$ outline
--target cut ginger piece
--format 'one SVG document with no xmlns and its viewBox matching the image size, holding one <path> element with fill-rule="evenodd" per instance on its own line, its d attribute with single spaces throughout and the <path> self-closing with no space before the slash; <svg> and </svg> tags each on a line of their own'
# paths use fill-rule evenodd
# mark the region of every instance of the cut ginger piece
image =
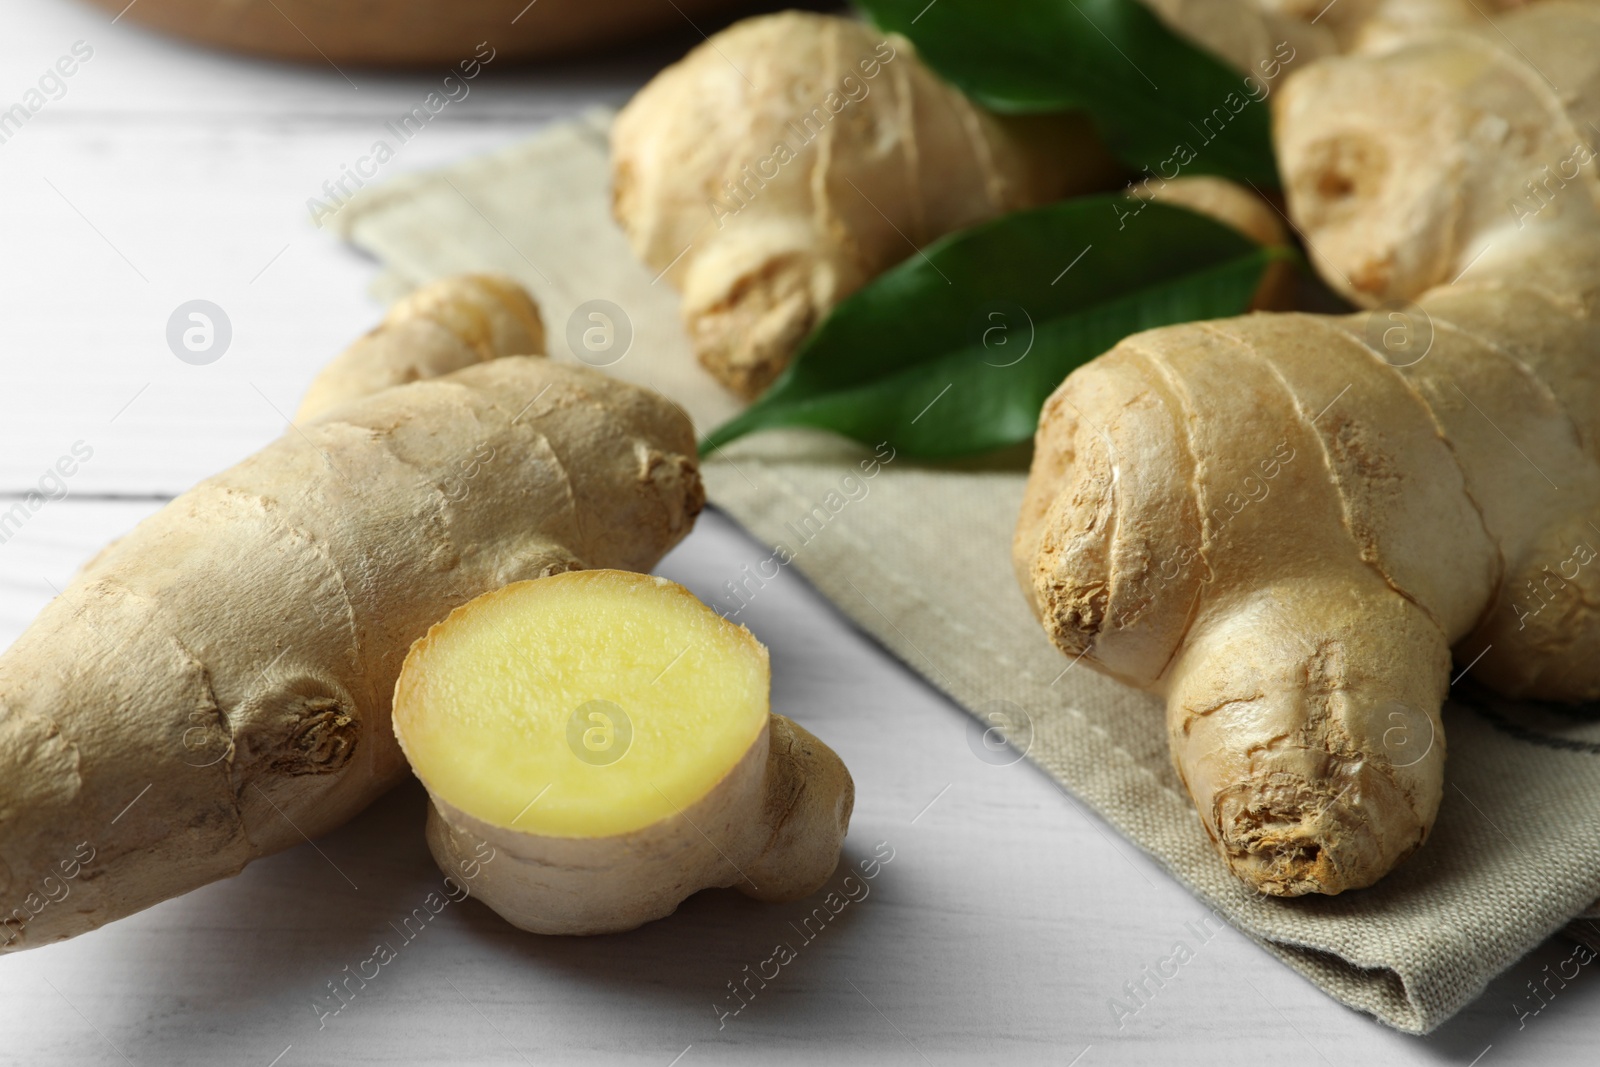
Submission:
<svg viewBox="0 0 1600 1067">
<path fill-rule="evenodd" d="M 770 710 L 768 652 L 748 631 L 723 619 L 675 582 L 620 570 L 571 571 L 507 586 L 457 609 L 411 649 L 395 689 L 395 735 L 432 798 L 427 835 L 434 856 L 449 875 L 471 874 L 468 889 L 517 927 L 541 933 L 591 934 L 626 930 L 670 913 L 689 895 L 708 886 L 735 886 L 759 900 L 789 900 L 811 894 L 833 873 L 853 803 L 853 784 L 839 757 L 807 732 Z"/>
</svg>

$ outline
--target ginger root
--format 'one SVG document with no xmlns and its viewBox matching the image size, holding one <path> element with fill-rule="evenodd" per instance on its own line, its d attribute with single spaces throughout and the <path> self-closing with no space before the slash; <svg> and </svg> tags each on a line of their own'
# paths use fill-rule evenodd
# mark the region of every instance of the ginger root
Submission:
<svg viewBox="0 0 1600 1067">
<path fill-rule="evenodd" d="M 296 422 L 312 421 L 350 399 L 369 395 L 390 387 L 433 378 L 505 355 L 533 355 L 546 353 L 544 330 L 539 310 L 525 290 L 511 278 L 492 275 L 468 275 L 425 286 L 394 303 L 381 325 L 347 348 L 321 371 L 309 388 L 296 415 Z"/>
<path fill-rule="evenodd" d="M 407 306 L 428 309 L 426 335 L 492 359 L 446 375 L 362 396 L 324 391 L 328 411 L 236 466 L 185 493 L 94 559 L 0 659 L 0 895 L 5 948 L 15 950 L 70 937 L 238 871 L 249 861 L 332 830 L 409 773 L 390 723 L 390 701 L 405 654 L 432 624 L 462 603 L 512 582 L 589 566 L 647 570 L 688 531 L 703 502 L 691 425 L 675 406 L 651 392 L 588 370 L 516 354 L 531 338 L 526 295 L 500 281 L 470 278 L 447 281 L 417 294 Z M 93 854 L 71 886 L 70 904 L 44 902 L 40 894 L 82 842 Z M 357 345 L 421 367 L 407 343 L 390 344 L 391 334 L 418 327 L 391 323 Z M 522 324 L 478 331 L 480 321 Z"/>
<path fill-rule="evenodd" d="M 1114 184 L 1119 171 L 1082 116 L 1005 119 L 982 110 L 924 66 L 906 39 L 845 18 L 787 11 L 743 21 L 717 34 L 652 80 L 619 114 L 612 132 L 614 212 L 641 260 L 682 292 L 685 327 L 699 360 L 726 386 L 746 399 L 757 397 L 786 366 L 797 346 L 838 302 L 939 236 L 1015 211 Z"/>
<path fill-rule="evenodd" d="M 1204 215 L 1232 228 L 1264 247 L 1290 247 L 1290 238 L 1276 209 L 1258 194 L 1230 180 L 1209 175 L 1193 175 L 1170 179 L 1150 178 L 1131 186 L 1126 193 L 1129 199 L 1145 202 L 1158 202 L 1183 208 Z M 1294 306 L 1295 266 L 1287 258 L 1271 262 L 1264 273 L 1248 310 L 1286 310 Z"/>
<path fill-rule="evenodd" d="M 1290 213 L 1306 239 L 1307 251 L 1327 282 L 1360 307 L 1416 298 L 1427 290 L 1457 280 L 1487 248 L 1517 241 L 1531 226 L 1576 230 L 1595 224 L 1600 193 L 1600 6 L 1590 1 L 1552 0 L 1491 20 L 1474 11 L 1462 26 L 1427 33 L 1414 28 L 1378 49 L 1319 62 L 1290 78 L 1280 93 L 1274 128 Z"/>
<path fill-rule="evenodd" d="M 1284 67 L 1303 65 L 1314 59 L 1340 51 L 1338 40 L 1318 11 L 1327 0 L 1306 12 L 1277 0 L 1139 0 L 1175 32 L 1237 70 L 1257 77 Z M 1340 4 L 1371 3 L 1378 0 L 1340 0 Z M 1464 5 L 1471 0 L 1456 0 Z"/>
<path fill-rule="evenodd" d="M 1349 267 L 1348 292 L 1369 300 L 1432 286 L 1411 309 L 1345 316 L 1270 314 L 1137 333 L 1068 378 L 1045 406 L 1015 545 L 1016 574 L 1054 644 L 1105 672 L 1166 698 L 1171 753 L 1208 832 L 1239 879 L 1266 894 L 1335 893 L 1372 884 L 1425 841 L 1441 802 L 1445 748 L 1440 709 L 1456 667 L 1508 695 L 1557 700 L 1599 700 L 1600 576 L 1590 518 L 1600 512 L 1600 238 L 1585 183 L 1523 227 L 1504 215 L 1515 175 L 1594 115 L 1600 4 L 1546 3 L 1500 19 L 1482 32 L 1444 31 L 1374 54 L 1323 61 L 1293 76 L 1282 92 L 1279 149 L 1293 207 L 1331 284 Z M 1555 92 L 1518 52 L 1536 55 Z"/>
<path fill-rule="evenodd" d="M 670 914 L 686 897 L 702 888 L 732 886 L 759 900 L 783 901 L 810 895 L 833 874 L 853 804 L 853 783 L 838 756 L 800 727 L 770 712 L 768 653 L 746 630 L 723 619 L 674 582 L 623 571 L 572 571 L 488 593 L 457 609 L 412 648 L 396 686 L 393 722 L 403 749 L 432 796 L 427 837 L 441 868 L 453 872 L 491 847 L 494 863 L 484 864 L 472 892 L 518 928 L 546 934 L 599 934 L 626 930 Z"/>
</svg>

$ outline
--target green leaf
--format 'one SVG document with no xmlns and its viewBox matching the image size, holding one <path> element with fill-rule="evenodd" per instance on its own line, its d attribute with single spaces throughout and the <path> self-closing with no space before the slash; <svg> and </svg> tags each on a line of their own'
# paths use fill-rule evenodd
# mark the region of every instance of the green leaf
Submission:
<svg viewBox="0 0 1600 1067">
<path fill-rule="evenodd" d="M 1109 195 L 1080 198 L 1013 215 L 945 238 L 886 273 L 839 305 L 799 350 L 793 363 L 760 400 L 712 433 L 700 446 L 703 453 L 756 430 L 787 426 L 818 426 L 869 444 L 888 441 L 904 455 L 945 458 L 987 451 L 1031 439 L 1043 403 L 1069 372 L 1141 329 L 1244 312 L 1270 262 L 1292 257 L 1290 250 L 1263 248 L 1227 226 L 1182 208 Z"/>
<path fill-rule="evenodd" d="M 860 0 L 879 27 L 908 36 L 926 62 L 977 102 L 1000 113 L 1030 113 L 1082 109 L 1091 114 L 1112 152 L 1132 167 L 1168 178 L 1183 174 L 1207 173 L 1274 186 L 1279 185 L 1270 138 L 1270 122 L 1263 77 L 1246 77 L 1168 28 L 1137 0 L 952 0 Z"/>
</svg>

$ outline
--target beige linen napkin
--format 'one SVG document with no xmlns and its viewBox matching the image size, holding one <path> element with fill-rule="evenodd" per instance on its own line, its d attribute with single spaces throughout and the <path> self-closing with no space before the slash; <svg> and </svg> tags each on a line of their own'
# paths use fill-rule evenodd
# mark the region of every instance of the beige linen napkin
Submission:
<svg viewBox="0 0 1600 1067">
<path fill-rule="evenodd" d="M 1054 650 L 1032 618 L 1010 573 L 1009 545 L 1026 475 L 1019 464 L 919 465 L 884 446 L 878 453 L 816 434 L 786 431 L 748 438 L 713 456 L 704 471 L 712 500 L 758 537 L 787 550 L 763 568 L 769 578 L 785 557 L 857 624 L 969 710 L 1006 726 L 1013 743 L 1073 794 L 1082 798 L 1229 921 L 1336 998 L 1407 1032 L 1430 1031 L 1473 998 L 1493 977 L 1585 910 L 1600 892 L 1600 723 L 1479 698 L 1446 711 L 1450 751 L 1443 809 L 1428 845 L 1375 888 L 1331 898 L 1271 899 L 1244 890 L 1216 855 L 1169 763 L 1160 704 L 1069 662 Z M 502 270 L 525 281 L 543 306 L 554 357 L 583 359 L 672 396 L 707 430 L 735 411 L 735 402 L 695 365 L 678 321 L 676 294 L 637 263 L 610 217 L 605 132 L 609 116 L 597 113 L 487 157 L 368 189 L 335 217 L 333 227 L 386 265 L 381 295 L 392 297 L 440 275 L 469 270 Z M 745 598 L 760 595 L 760 572 L 742 577 Z"/>
</svg>

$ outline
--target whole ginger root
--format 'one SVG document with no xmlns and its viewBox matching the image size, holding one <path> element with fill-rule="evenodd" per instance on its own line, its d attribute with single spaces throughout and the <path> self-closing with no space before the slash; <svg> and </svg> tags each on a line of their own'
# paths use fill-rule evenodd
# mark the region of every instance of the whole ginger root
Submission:
<svg viewBox="0 0 1600 1067">
<path fill-rule="evenodd" d="M 18 906 L 2 917 L 5 949 L 19 950 L 79 934 L 242 869 L 248 862 L 339 826 L 409 772 L 389 719 L 395 682 L 409 647 L 452 608 L 508 583 L 590 566 L 646 570 L 687 533 L 704 500 L 689 421 L 674 405 L 645 389 L 523 353 L 538 325 L 530 300 L 509 281 L 464 277 L 417 292 L 313 390 L 315 416 L 251 458 L 193 488 L 96 557 L 0 659 L 0 894 Z M 427 364 L 393 333 L 427 338 L 454 373 L 388 389 L 392 375 L 369 357 L 380 349 L 412 371 Z M 68 905 L 34 901 L 70 862 L 80 865 Z"/>
<path fill-rule="evenodd" d="M 1600 575 L 1591 520 L 1600 510 L 1600 224 L 1595 223 L 1591 174 L 1529 218 L 1510 210 L 1507 199 L 1599 114 L 1600 4 L 1552 2 L 1499 18 L 1494 27 L 1413 35 L 1372 53 L 1323 61 L 1293 76 L 1280 95 L 1277 138 L 1292 211 L 1328 281 L 1363 301 L 1416 294 L 1414 308 L 1348 316 L 1259 315 L 1135 334 L 1067 379 L 1045 407 L 1014 549 L 1018 578 L 1051 639 L 1066 653 L 1166 699 L 1172 757 L 1222 855 L 1244 884 L 1268 894 L 1336 893 L 1373 884 L 1425 841 L 1441 802 L 1445 745 L 1440 709 L 1455 667 L 1508 695 L 1566 701 L 1600 700 L 1600 665 L 1589 652 L 1600 638 Z"/>
<path fill-rule="evenodd" d="M 1274 123 L 1290 214 L 1306 239 L 1307 252 L 1327 282 L 1360 307 L 1411 299 L 1460 277 L 1485 250 L 1517 243 L 1529 230 L 1556 229 L 1575 232 L 1594 224 L 1600 193 L 1600 56 L 1594 47 L 1600 10 L 1589 0 L 1551 0 L 1490 21 L 1475 12 L 1464 24 L 1427 35 L 1416 29 L 1373 50 L 1321 62 L 1290 78 L 1281 91 Z"/>
<path fill-rule="evenodd" d="M 786 367 L 795 348 L 838 302 L 937 237 L 1011 212 L 1114 184 L 1119 171 L 1082 116 L 1001 119 L 977 107 L 921 63 L 907 40 L 849 19 L 797 11 L 745 20 L 716 35 L 650 82 L 618 116 L 612 134 L 614 212 L 641 260 L 683 293 L 683 320 L 698 358 L 723 384 L 745 399 L 755 398 Z"/>
</svg>

